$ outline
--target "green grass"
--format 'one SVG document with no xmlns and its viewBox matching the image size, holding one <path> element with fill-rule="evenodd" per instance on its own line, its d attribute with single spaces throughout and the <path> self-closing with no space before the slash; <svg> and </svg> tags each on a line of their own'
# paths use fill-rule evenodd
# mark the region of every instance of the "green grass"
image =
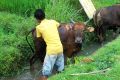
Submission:
<svg viewBox="0 0 120 80">
<path fill-rule="evenodd" d="M 79 18 L 82 16 L 79 16 L 78 12 L 71 4 L 70 6 L 70 1 L 68 0 L 60 0 L 56 1 L 58 0 L 53 0 L 53 4 L 52 5 L 50 4 L 46 5 L 46 9 L 45 10 L 47 18 L 51 19 L 50 18 L 57 20 L 62 23 L 63 21 L 63 23 L 66 22 L 70 22 L 70 18 L 71 18 L 76 21 L 80 19 Z"/>
<path fill-rule="evenodd" d="M 8 12 L 13 13 L 24 16 L 29 16 L 27 17 L 32 16 L 33 16 L 34 11 L 38 8 L 40 8 L 44 9 L 46 13 L 48 18 L 51 18 L 56 19 L 60 21 L 67 21 L 69 20 L 70 22 L 70 18 L 74 18 L 76 20 L 79 18 L 78 13 L 74 8 L 72 5 L 71 7 L 70 0 L 34 0 L 36 1 L 30 0 L 1 0 L 0 3 L 0 11 L 4 11 Z"/>
<path fill-rule="evenodd" d="M 104 7 L 113 5 L 117 3 L 120 3 L 120 1 L 118 0 L 93 0 L 91 1 L 95 4 L 94 5 L 96 8 L 97 9 Z"/>
<path fill-rule="evenodd" d="M 120 40 L 120 37 L 117 38 L 117 39 L 112 42 L 109 43 L 105 45 L 97 51 L 92 55 L 88 56 L 88 58 L 90 58 L 94 60 L 93 62 L 88 62 L 90 63 L 84 62 L 83 63 L 83 59 L 86 58 L 85 56 L 79 57 L 79 60 L 77 60 L 77 64 L 75 61 L 76 64 L 69 65 L 65 67 L 65 71 L 61 72 L 63 73 L 57 74 L 56 75 L 49 78 L 49 80 L 74 80 L 72 79 L 77 80 L 119 80 L 120 78 L 119 76 L 120 72 L 120 68 L 119 70 L 120 65 L 120 61 L 119 63 L 120 57 L 120 45 L 119 47 L 120 43 L 119 44 Z M 87 75 L 71 76 L 70 74 L 82 73 L 86 73 L 90 72 L 95 71 L 106 69 L 109 68 L 110 68 L 110 71 L 108 71 L 104 74 L 101 74 L 97 73 L 93 75 L 89 74 Z"/>
<path fill-rule="evenodd" d="M 44 5 L 46 5 L 46 3 L 44 3 L 49 1 L 47 0 L 42 1 L 44 0 L 35 0 L 37 1 L 29 0 L 1 0 L 0 3 L 0 11 L 4 11 L 12 13 L 14 13 L 25 16 L 30 16 L 36 8 L 43 8 L 44 10 Z"/>
</svg>

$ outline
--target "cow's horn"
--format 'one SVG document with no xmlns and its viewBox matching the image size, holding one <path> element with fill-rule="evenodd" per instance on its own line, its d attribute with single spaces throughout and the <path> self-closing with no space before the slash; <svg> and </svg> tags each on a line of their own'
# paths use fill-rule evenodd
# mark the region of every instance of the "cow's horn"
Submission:
<svg viewBox="0 0 120 80">
<path fill-rule="evenodd" d="M 92 20 L 92 18 L 83 23 L 86 25 L 88 25 L 86 24 Z"/>
<path fill-rule="evenodd" d="M 75 22 L 71 17 L 70 19 L 71 23 L 75 23 Z"/>
</svg>

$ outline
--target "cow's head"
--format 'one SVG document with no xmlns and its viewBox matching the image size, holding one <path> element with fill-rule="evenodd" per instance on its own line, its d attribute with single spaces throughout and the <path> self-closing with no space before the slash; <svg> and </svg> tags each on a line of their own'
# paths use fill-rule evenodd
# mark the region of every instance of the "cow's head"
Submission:
<svg viewBox="0 0 120 80">
<path fill-rule="evenodd" d="M 83 32 L 85 29 L 85 25 L 81 23 L 75 23 L 74 26 L 74 31 L 75 39 L 75 43 L 79 44 L 80 43 L 81 45 L 83 37 Z"/>
<path fill-rule="evenodd" d="M 89 32 L 93 32 L 94 30 L 94 28 L 92 27 L 87 27 L 85 24 L 81 23 L 75 23 L 74 26 L 75 39 L 75 43 L 82 43 L 83 35 L 85 31 Z"/>
</svg>

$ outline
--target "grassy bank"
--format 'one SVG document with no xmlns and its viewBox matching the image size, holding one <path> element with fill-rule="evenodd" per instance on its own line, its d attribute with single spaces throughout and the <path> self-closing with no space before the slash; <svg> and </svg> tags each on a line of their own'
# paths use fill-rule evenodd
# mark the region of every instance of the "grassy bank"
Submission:
<svg viewBox="0 0 120 80">
<path fill-rule="evenodd" d="M 120 43 L 119 44 L 120 40 L 120 37 L 117 38 L 117 39 L 112 42 L 111 42 L 106 45 L 105 45 L 97 51 L 92 55 L 87 57 L 83 56 L 77 57 L 78 58 L 76 62 L 75 63 L 77 64 L 67 66 L 63 72 L 59 74 L 56 74 L 56 75 L 49 78 L 49 80 L 118 80 L 120 79 L 119 75 L 120 71 L 119 66 L 120 68 L 120 61 L 119 63 L 120 57 L 120 45 L 119 47 Z M 103 70 L 105 69 L 109 69 L 109 70 L 105 72 L 99 73 L 96 72 L 95 74 L 83 74 L 83 75 L 80 73 L 87 73 L 95 71 Z M 72 74 L 80 74 L 76 76 L 77 75 L 69 75 Z M 93 60 L 89 62 L 90 61 L 88 59 Z"/>
</svg>

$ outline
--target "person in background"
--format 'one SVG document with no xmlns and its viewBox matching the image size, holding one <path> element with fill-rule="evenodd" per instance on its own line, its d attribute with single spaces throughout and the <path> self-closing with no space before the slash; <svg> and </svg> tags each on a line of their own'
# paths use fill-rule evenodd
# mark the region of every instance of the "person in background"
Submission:
<svg viewBox="0 0 120 80">
<path fill-rule="evenodd" d="M 60 24 L 57 21 L 53 20 L 49 20 L 45 18 L 45 12 L 41 9 L 37 9 L 34 14 L 35 19 L 38 21 L 38 25 L 36 27 L 36 33 L 37 37 L 42 37 L 46 43 L 47 47 L 46 50 L 46 54 L 43 65 L 42 72 L 42 76 L 39 77 L 39 80 L 47 80 L 47 79 L 52 73 L 53 67 L 55 66 L 57 67 L 57 71 L 60 72 L 64 70 L 64 61 L 63 48 L 62 43 L 61 43 L 58 31 L 58 28 Z"/>
</svg>

